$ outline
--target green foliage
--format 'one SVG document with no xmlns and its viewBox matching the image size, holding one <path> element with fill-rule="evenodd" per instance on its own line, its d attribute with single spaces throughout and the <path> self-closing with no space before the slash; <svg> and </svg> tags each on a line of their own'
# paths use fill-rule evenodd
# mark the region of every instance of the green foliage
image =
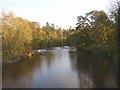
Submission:
<svg viewBox="0 0 120 90">
<path fill-rule="evenodd" d="M 104 11 L 95 11 L 95 10 L 85 14 L 85 16 L 78 16 L 78 20 L 77 27 L 74 29 L 73 30 L 70 26 L 68 30 L 64 30 L 60 28 L 55 28 L 53 24 L 46 23 L 46 26 L 41 27 L 39 23 L 37 22 L 31 22 L 27 20 L 17 17 L 14 16 L 13 12 L 8 13 L 10 14 L 5 14 L 3 11 L 2 22 L 2 40 L 3 48 L 2 46 L 3 52 L 3 58 L 6 57 L 10 58 L 19 57 L 17 56 L 27 53 L 32 51 L 30 50 L 36 50 L 40 48 L 47 48 L 57 46 L 64 46 L 62 45 L 74 46 L 79 50 L 85 49 L 86 50 L 95 50 L 102 51 L 110 53 L 116 52 L 117 41 L 117 32 L 115 28 L 116 22 L 112 21 L 112 19 L 109 19 L 107 15 Z"/>
<path fill-rule="evenodd" d="M 17 17 L 14 16 L 13 12 L 11 12 L 7 14 L 3 12 L 2 21 L 2 42 L 3 46 L 2 48 L 3 54 L 3 58 L 5 58 L 12 59 L 21 55 L 23 55 L 32 51 L 32 50 L 36 50 L 40 48 L 45 48 L 57 46 L 62 46 L 63 37 L 63 33 L 61 28 L 59 28 L 55 29 L 54 24 L 50 25 L 49 23 L 46 23 L 46 26 L 42 27 L 40 27 L 40 24 L 36 22 L 31 22 L 27 20 Z"/>
<path fill-rule="evenodd" d="M 5 55 L 11 56 L 12 55 L 18 55 L 22 53 L 24 53 L 24 51 L 26 48 L 24 47 L 27 47 L 23 45 L 26 43 L 28 43 L 28 46 L 31 42 L 32 38 L 32 31 L 30 27 L 29 26 L 29 22 L 26 20 L 20 19 L 22 18 L 14 17 L 13 13 L 10 12 L 7 16 L 4 12 L 4 14 L 2 20 L 2 42 L 3 46 L 2 44 L 3 48 L 2 46 L 3 51 L 3 55 L 5 52 Z"/>
<path fill-rule="evenodd" d="M 107 15 L 104 11 L 92 11 L 88 13 L 85 13 L 87 14 L 83 17 L 84 16 L 78 16 L 78 21 L 77 25 L 76 30 L 72 31 L 70 30 L 68 31 L 69 35 L 66 37 L 69 38 L 68 41 L 72 41 L 71 45 L 73 45 L 79 50 L 83 49 L 88 50 L 92 50 L 92 51 L 96 49 L 97 51 L 98 49 L 104 51 L 102 52 L 106 52 L 111 53 L 116 51 L 117 41 L 115 26 L 114 22 L 109 19 Z M 74 34 L 70 35 L 71 31 Z"/>
</svg>

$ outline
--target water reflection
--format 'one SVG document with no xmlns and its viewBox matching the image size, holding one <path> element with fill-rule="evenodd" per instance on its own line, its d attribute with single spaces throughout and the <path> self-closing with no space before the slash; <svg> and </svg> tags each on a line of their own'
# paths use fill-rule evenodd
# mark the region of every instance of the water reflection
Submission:
<svg viewBox="0 0 120 90">
<path fill-rule="evenodd" d="M 79 83 L 81 88 L 87 88 L 85 87 L 90 88 L 92 87 L 97 88 L 113 88 L 117 87 L 117 81 L 118 77 L 117 70 L 117 64 L 114 62 L 117 62 L 117 59 L 115 59 L 112 57 L 103 57 L 99 55 L 96 56 L 96 55 L 86 52 L 83 52 L 75 54 L 70 54 L 72 66 L 73 68 L 74 69 L 78 71 Z M 73 58 L 74 56 L 75 60 L 73 62 Z"/>
<path fill-rule="evenodd" d="M 105 87 L 107 88 L 108 87 L 112 88 L 117 87 L 117 64 L 114 62 L 116 62 L 113 58 L 109 57 L 105 57 L 97 56 L 87 52 L 75 53 L 68 53 L 68 50 L 66 49 L 62 49 L 60 50 L 51 50 L 50 52 L 41 54 L 37 54 L 29 60 L 24 61 L 16 63 L 16 64 L 9 65 L 3 68 L 3 74 L 2 72 L 3 78 L 3 87 L 10 88 L 34 88 L 80 88 L 78 87 L 82 88 Z"/>
</svg>

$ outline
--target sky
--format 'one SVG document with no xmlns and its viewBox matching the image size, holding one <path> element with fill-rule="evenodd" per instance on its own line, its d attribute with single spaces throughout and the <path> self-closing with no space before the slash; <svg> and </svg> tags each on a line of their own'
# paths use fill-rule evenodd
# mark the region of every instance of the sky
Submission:
<svg viewBox="0 0 120 90">
<path fill-rule="evenodd" d="M 13 11 L 15 14 L 15 16 L 30 20 L 30 21 L 34 21 L 39 22 L 41 26 L 45 25 L 47 23 L 45 22 L 54 23 L 54 25 L 65 29 L 68 28 L 69 28 L 69 26 L 75 27 L 77 22 L 77 16 L 84 15 L 84 14 L 89 12 L 93 10 L 105 10 L 103 11 L 108 12 L 109 7 L 110 3 L 111 0 L 0 0 L 0 11 L 1 13 L 4 9 L 5 12 Z"/>
</svg>

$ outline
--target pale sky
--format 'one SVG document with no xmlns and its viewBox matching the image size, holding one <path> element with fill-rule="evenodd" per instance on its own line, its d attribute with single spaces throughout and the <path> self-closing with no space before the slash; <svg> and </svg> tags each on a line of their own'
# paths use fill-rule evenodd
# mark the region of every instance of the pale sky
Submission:
<svg viewBox="0 0 120 90">
<path fill-rule="evenodd" d="M 12 11 L 14 12 L 16 16 L 27 19 L 31 21 L 35 21 L 40 23 L 41 26 L 45 25 L 47 23 L 45 22 L 54 23 L 55 26 L 58 26 L 65 29 L 69 27 L 70 26 L 75 27 L 75 26 L 77 22 L 77 16 L 82 15 L 89 12 L 93 10 L 105 10 L 103 11 L 107 12 L 110 6 L 110 1 L 112 0 L 0 0 L 0 11 L 1 13 L 4 9 L 5 12 Z"/>
</svg>

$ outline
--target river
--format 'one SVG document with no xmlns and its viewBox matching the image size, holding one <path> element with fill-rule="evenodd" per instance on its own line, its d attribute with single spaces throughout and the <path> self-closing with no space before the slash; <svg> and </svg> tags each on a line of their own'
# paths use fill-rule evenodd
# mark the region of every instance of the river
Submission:
<svg viewBox="0 0 120 90">
<path fill-rule="evenodd" d="M 36 54 L 30 59 L 12 64 L 8 65 L 2 69 L 2 83 L 3 88 L 115 88 L 119 87 L 117 85 L 118 80 L 117 75 L 117 60 L 114 58 L 96 55 L 83 51 L 78 53 L 69 53 L 69 50 L 67 49 L 52 49 L 54 50 L 49 50 L 49 52 L 42 53 L 38 54 Z"/>
</svg>

